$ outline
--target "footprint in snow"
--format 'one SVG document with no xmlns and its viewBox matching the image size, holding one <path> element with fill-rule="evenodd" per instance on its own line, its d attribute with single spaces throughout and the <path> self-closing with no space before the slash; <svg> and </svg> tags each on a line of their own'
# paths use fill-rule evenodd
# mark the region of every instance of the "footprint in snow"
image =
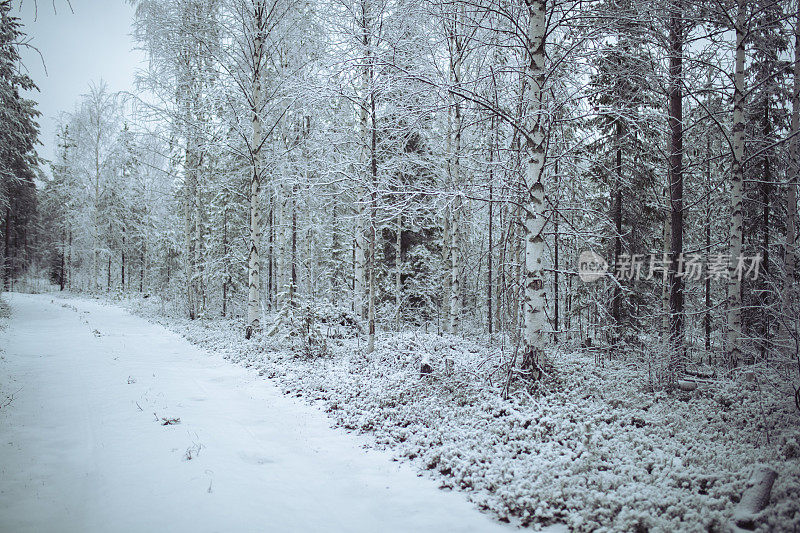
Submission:
<svg viewBox="0 0 800 533">
<path fill-rule="evenodd" d="M 268 464 L 275 463 L 275 461 L 264 456 L 259 454 L 252 454 L 244 452 L 239 452 L 239 456 L 242 461 L 248 464 L 257 465 L 263 465 Z"/>
</svg>

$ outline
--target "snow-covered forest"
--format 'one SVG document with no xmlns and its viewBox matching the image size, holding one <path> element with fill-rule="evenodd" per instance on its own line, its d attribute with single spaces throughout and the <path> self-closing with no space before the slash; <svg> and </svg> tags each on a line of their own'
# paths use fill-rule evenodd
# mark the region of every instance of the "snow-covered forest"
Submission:
<svg viewBox="0 0 800 533">
<path fill-rule="evenodd" d="M 559 525 L 576 531 L 727 530 L 796 531 L 800 524 L 800 288 L 797 193 L 800 152 L 800 1 L 777 0 L 128 0 L 136 8 L 130 31 L 148 63 L 136 73 L 136 90 L 118 92 L 101 80 L 86 80 L 87 92 L 59 117 L 52 161 L 37 156 L 39 114 L 20 49 L 35 46 L 14 11 L 20 2 L 1 0 L 0 55 L 0 235 L 4 293 L 42 292 L 67 310 L 90 298 L 123 307 L 273 381 L 285 394 L 312 401 L 341 429 L 366 433 L 371 442 L 464 495 L 493 518 L 525 528 Z M 0 423 L 16 402 L 0 363 Z M 33 305 L 14 295 L 2 310 L 12 333 L 16 306 Z"/>
</svg>

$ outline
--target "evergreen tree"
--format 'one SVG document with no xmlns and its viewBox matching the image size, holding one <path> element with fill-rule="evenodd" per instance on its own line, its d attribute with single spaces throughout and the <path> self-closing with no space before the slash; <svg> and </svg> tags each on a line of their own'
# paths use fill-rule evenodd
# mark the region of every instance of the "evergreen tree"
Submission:
<svg viewBox="0 0 800 533">
<path fill-rule="evenodd" d="M 19 47 L 25 36 L 19 19 L 11 15 L 12 1 L 2 0 L 0 4 L 0 124 L 4 124 L 0 132 L 0 199 L 3 221 L 1 229 L 2 234 L 3 272 L 4 285 L 8 289 L 12 277 L 24 269 L 28 263 L 31 243 L 28 236 L 36 209 L 35 177 L 38 170 L 38 158 L 35 151 L 39 128 L 36 120 L 39 115 L 34 102 L 19 95 L 22 90 L 36 90 L 36 86 L 30 77 L 22 72 Z"/>
</svg>

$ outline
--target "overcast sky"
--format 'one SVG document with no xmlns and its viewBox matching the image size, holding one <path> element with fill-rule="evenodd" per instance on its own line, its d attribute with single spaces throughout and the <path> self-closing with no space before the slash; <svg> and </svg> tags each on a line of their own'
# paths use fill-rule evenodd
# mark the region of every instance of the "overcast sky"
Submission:
<svg viewBox="0 0 800 533">
<path fill-rule="evenodd" d="M 44 146 L 39 148 L 39 155 L 49 160 L 53 159 L 56 121 L 61 112 L 73 110 L 80 95 L 87 92 L 90 81 L 105 80 L 111 91 L 133 91 L 134 74 L 145 59 L 144 53 L 133 49 L 135 45 L 131 36 L 134 8 L 124 0 L 71 0 L 72 12 L 65 0 L 38 0 L 38 15 L 33 0 L 22 0 L 21 11 L 16 11 L 24 23 L 24 30 L 41 53 L 44 61 L 35 52 L 23 50 L 24 63 L 41 92 L 28 95 L 39 103 L 41 132 L 40 139 Z"/>
</svg>

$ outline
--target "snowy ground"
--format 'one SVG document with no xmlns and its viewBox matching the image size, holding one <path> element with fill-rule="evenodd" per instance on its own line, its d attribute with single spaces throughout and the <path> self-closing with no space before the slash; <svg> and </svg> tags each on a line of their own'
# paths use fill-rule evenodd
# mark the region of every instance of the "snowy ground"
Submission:
<svg viewBox="0 0 800 533">
<path fill-rule="evenodd" d="M 369 436 L 373 444 L 426 471 L 443 486 L 463 491 L 472 502 L 503 520 L 532 527 L 564 522 L 574 531 L 725 531 L 753 469 L 764 463 L 779 472 L 769 505 L 759 519 L 760 531 L 797 531 L 800 524 L 800 419 L 786 384 L 791 382 L 762 368 L 756 382 L 722 377 L 689 393 L 654 392 L 647 384 L 647 367 L 632 353 L 596 365 L 593 354 L 554 352 L 554 377 L 533 392 L 517 389 L 509 400 L 501 400 L 503 363 L 509 358 L 496 343 L 488 345 L 484 337 L 469 339 L 412 332 L 380 334 L 374 354 L 365 354 L 363 338 L 328 339 L 328 355 L 308 358 L 295 338 L 263 335 L 247 342 L 242 339 L 242 322 L 217 318 L 191 321 L 170 311 L 170 304 L 155 297 L 144 300 L 134 298 L 126 304 L 137 313 L 163 324 L 194 342 L 277 381 L 285 394 L 301 397 L 325 410 L 340 427 Z M 421 378 L 418 371 L 422 356 L 429 357 L 435 372 Z M 452 360 L 452 371 L 446 372 L 445 359 Z"/>
<path fill-rule="evenodd" d="M 785 388 L 787 381 L 764 370 L 756 382 L 721 378 L 690 393 L 653 393 L 635 357 L 625 356 L 598 366 L 590 354 L 554 353 L 553 379 L 532 391 L 517 389 L 509 400 L 501 400 L 503 351 L 485 339 L 388 332 L 378 336 L 375 353 L 364 354 L 363 338 L 328 338 L 325 357 L 309 357 L 285 331 L 244 341 L 241 321 L 214 318 L 191 321 L 170 312 L 170 304 L 157 298 L 132 298 L 124 305 L 151 322 L 157 322 L 207 351 L 192 347 L 177 336 L 100 301 L 73 297 L 12 295 L 13 317 L 6 332 L 0 332 L 0 402 L 23 386 L 11 404 L 0 409 L 0 531 L 15 530 L 42 531 L 41 524 L 59 523 L 58 531 L 163 530 L 163 524 L 177 524 L 169 530 L 440 531 L 513 529 L 488 520 L 461 499 L 465 497 L 501 520 L 536 528 L 555 523 L 577 531 L 725 531 L 752 470 L 764 463 L 779 472 L 769 505 L 759 518 L 759 531 L 797 531 L 800 524 L 800 418 Z M 430 359 L 435 372 L 421 378 L 418 371 L 421 356 Z M 160 426 L 160 418 L 181 417 L 181 425 Z M 414 469 L 428 471 L 427 480 L 416 478 Z M 462 493 L 435 491 L 436 486 L 455 489 Z M 412 466 L 398 467 L 391 457 Z"/>
<path fill-rule="evenodd" d="M 118 308 L 86 300 L 61 300 L 49 295 L 6 294 L 12 312 L 0 336 L 0 531 L 9 532 L 290 531 L 507 531 L 512 529 L 479 512 L 460 493 L 441 491 L 432 480 L 418 477 L 412 467 L 392 461 L 389 453 L 363 449 L 366 438 L 333 429 L 323 413 L 288 396 L 259 375 L 190 344 L 181 337 Z M 179 419 L 178 424 L 162 425 L 164 419 Z"/>
</svg>

